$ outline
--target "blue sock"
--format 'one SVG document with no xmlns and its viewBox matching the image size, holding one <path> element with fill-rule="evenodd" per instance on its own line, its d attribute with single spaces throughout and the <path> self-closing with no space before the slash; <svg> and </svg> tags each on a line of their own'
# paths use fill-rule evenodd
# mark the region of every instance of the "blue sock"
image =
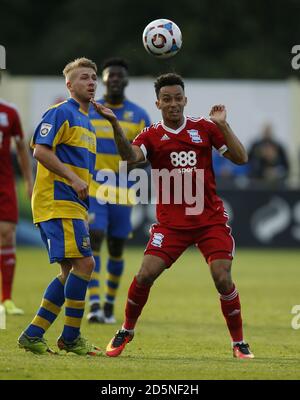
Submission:
<svg viewBox="0 0 300 400">
<path fill-rule="evenodd" d="M 95 267 L 90 281 L 88 286 L 89 302 L 90 305 L 97 303 L 100 304 L 101 299 L 100 298 L 100 276 L 101 264 L 101 260 L 100 256 L 98 252 L 93 252 L 93 254 L 95 261 Z"/>
<path fill-rule="evenodd" d="M 31 337 L 42 337 L 45 332 L 51 325 L 54 321 L 58 315 L 65 300 L 64 291 L 64 285 L 62 281 L 57 277 L 48 285 L 48 286 L 44 294 L 41 305 L 36 315 L 30 324 L 25 331 L 25 334 Z"/>
<path fill-rule="evenodd" d="M 113 303 L 114 303 L 117 292 L 123 272 L 124 268 L 124 260 L 121 258 L 114 258 L 110 257 L 108 260 L 107 265 L 106 295 L 105 296 L 106 302 Z"/>
<path fill-rule="evenodd" d="M 82 318 L 84 313 L 85 299 L 88 283 L 90 279 L 90 275 L 79 274 L 71 271 L 65 285 L 65 323 L 62 334 L 63 339 L 67 342 L 73 342 L 80 334 L 80 327 Z"/>
</svg>

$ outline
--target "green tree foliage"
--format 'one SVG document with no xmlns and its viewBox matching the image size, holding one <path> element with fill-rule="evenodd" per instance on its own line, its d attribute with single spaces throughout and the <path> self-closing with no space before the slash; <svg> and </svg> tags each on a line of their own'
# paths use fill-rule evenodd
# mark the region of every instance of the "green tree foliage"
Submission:
<svg viewBox="0 0 300 400">
<path fill-rule="evenodd" d="M 153 75 L 170 70 L 176 71 L 187 77 L 210 78 L 239 78 L 282 79 L 292 75 L 299 76 L 300 72 L 291 70 L 291 50 L 294 44 L 300 44 L 300 0 L 219 0 L 214 2 L 210 0 L 186 0 L 179 2 L 162 1 L 144 2 L 140 0 L 91 0 L 87 1 L 77 0 L 46 0 L 42 2 L 35 0 L 1 0 L 0 12 L 1 30 L 0 43 L 6 46 L 7 54 L 7 68 L 11 74 L 32 74 L 55 75 L 61 72 L 67 62 L 79 56 L 91 57 L 100 66 L 104 58 L 117 55 L 126 58 L 130 64 L 131 75 Z M 182 30 L 184 44 L 182 50 L 172 60 L 157 60 L 146 53 L 142 45 L 142 33 L 145 26 L 152 20 L 157 18 L 168 18 L 174 20 Z"/>
</svg>

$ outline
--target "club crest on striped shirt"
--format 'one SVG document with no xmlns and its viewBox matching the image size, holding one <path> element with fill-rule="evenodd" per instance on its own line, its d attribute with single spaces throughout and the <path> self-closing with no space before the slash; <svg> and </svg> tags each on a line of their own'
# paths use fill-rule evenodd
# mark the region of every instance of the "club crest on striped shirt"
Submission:
<svg viewBox="0 0 300 400">
<path fill-rule="evenodd" d="M 123 116 L 124 120 L 131 121 L 133 120 L 134 115 L 133 111 L 125 111 L 123 114 Z"/>
<path fill-rule="evenodd" d="M 42 123 L 40 130 L 40 135 L 43 137 L 47 136 L 52 128 L 54 126 L 48 123 Z"/>
<path fill-rule="evenodd" d="M 82 248 L 85 249 L 89 249 L 90 247 L 90 240 L 89 236 L 87 236 L 83 238 L 82 244 Z"/>
</svg>

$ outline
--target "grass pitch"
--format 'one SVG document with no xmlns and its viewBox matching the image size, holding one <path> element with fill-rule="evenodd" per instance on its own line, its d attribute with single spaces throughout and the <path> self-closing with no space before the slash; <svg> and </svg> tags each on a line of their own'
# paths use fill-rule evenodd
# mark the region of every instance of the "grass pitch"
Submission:
<svg viewBox="0 0 300 400">
<path fill-rule="evenodd" d="M 7 329 L 0 331 L 0 380 L 18 379 L 31 380 L 46 380 L 53 379 L 142 380 L 158 379 L 167 380 L 182 379 L 186 380 L 219 379 L 300 379 L 300 331 L 292 328 L 291 323 L 294 316 L 291 312 L 293 306 L 300 303 L 300 251 L 265 250 L 238 250 L 233 267 L 233 277 L 241 296 L 245 336 L 257 358 L 253 360 L 237 360 L 232 357 L 229 335 L 220 309 L 218 297 L 206 265 L 197 250 L 190 249 L 167 271 L 157 281 L 151 291 L 150 298 L 138 323 L 135 337 L 119 358 L 97 357 L 79 357 L 75 355 L 39 356 L 27 353 L 17 347 L 16 342 L 18 336 L 31 320 L 39 305 L 45 288 L 50 280 L 59 270 L 57 265 L 49 266 L 45 249 L 18 249 L 17 271 L 13 298 L 26 312 L 24 316 L 7 317 Z M 142 248 L 126 248 L 126 267 L 116 305 L 116 316 L 119 322 L 117 326 L 107 325 L 90 325 L 83 319 L 82 334 L 103 349 L 122 322 L 124 305 L 128 288 L 134 274 L 138 269 L 143 252 Z M 45 335 L 53 348 L 63 326 L 62 314 Z"/>
</svg>

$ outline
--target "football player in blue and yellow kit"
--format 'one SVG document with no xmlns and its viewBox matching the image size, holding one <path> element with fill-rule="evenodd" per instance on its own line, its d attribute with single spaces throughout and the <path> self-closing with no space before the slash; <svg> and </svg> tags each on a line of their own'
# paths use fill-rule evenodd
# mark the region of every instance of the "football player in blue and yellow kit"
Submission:
<svg viewBox="0 0 300 400">
<path fill-rule="evenodd" d="M 50 263 L 60 263 L 60 274 L 48 285 L 37 313 L 32 321 L 18 339 L 19 347 L 32 352 L 40 354 L 53 352 L 47 345 L 44 334 L 57 317 L 63 305 L 65 305 L 65 317 L 63 331 L 57 342 L 59 349 L 81 355 L 99 355 L 99 349 L 80 336 L 80 328 L 84 310 L 86 291 L 95 265 L 91 250 L 87 223 L 88 195 L 89 186 L 94 169 L 96 148 L 96 137 L 88 116 L 90 100 L 94 97 L 97 85 L 97 67 L 93 62 L 85 58 L 79 58 L 68 64 L 63 72 L 70 95 L 69 99 L 48 109 L 33 136 L 32 144 L 34 155 L 38 162 L 37 171 L 32 200 L 33 221 L 38 226 L 49 255 Z"/>
<path fill-rule="evenodd" d="M 125 242 L 132 229 L 130 220 L 132 204 L 124 199 L 134 198 L 130 193 L 129 184 L 122 184 L 119 179 L 119 161 L 121 161 L 113 136 L 113 131 L 109 122 L 95 111 L 94 107 L 90 107 L 89 115 L 96 131 L 97 141 L 97 150 L 95 171 L 90 188 L 90 208 L 89 212 L 91 244 L 95 260 L 95 270 L 89 285 L 90 312 L 87 317 L 90 322 L 116 323 L 113 311 L 114 303 L 117 291 L 124 268 L 123 252 Z M 139 134 L 144 127 L 150 125 L 150 120 L 145 110 L 127 99 L 124 92 L 128 82 L 128 66 L 125 60 L 118 58 L 112 58 L 105 61 L 102 68 L 102 79 L 105 89 L 104 97 L 97 101 L 112 109 L 116 115 L 121 126 L 130 142 Z M 102 242 L 106 235 L 108 245 L 107 276 L 105 288 L 105 297 L 103 310 L 100 305 L 99 285 L 99 277 L 101 261 L 99 253 Z M 99 197 L 99 188 L 101 181 L 101 175 L 109 176 L 111 172 L 116 178 L 115 199 L 106 201 L 100 197 L 101 205 L 97 200 L 96 193 Z M 102 191 L 108 185 L 102 184 Z"/>
</svg>

